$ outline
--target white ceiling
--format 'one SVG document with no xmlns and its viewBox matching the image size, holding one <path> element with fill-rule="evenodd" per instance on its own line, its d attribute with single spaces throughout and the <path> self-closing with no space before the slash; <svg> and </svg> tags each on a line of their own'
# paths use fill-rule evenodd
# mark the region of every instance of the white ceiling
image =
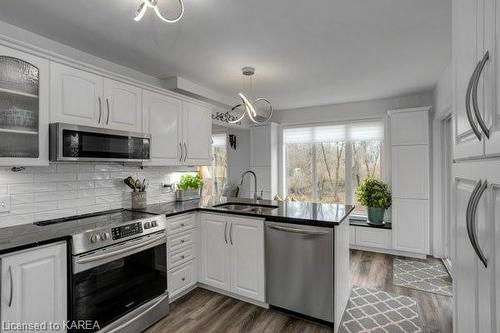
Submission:
<svg viewBox="0 0 500 333">
<path fill-rule="evenodd" d="M 162 23 L 150 9 L 141 22 L 131 20 L 140 0 L 0 0 L 0 20 L 34 32 L 90 53 L 157 77 L 180 76 L 224 93 L 233 94 L 244 87 L 240 70 L 245 64 L 256 67 L 254 93 L 269 98 L 278 109 L 354 101 L 398 95 L 433 88 L 450 58 L 451 30 L 451 0 L 204 0 L 185 0 L 185 17 L 177 24 Z M 159 0 L 159 8 L 174 7 L 175 0 Z"/>
</svg>

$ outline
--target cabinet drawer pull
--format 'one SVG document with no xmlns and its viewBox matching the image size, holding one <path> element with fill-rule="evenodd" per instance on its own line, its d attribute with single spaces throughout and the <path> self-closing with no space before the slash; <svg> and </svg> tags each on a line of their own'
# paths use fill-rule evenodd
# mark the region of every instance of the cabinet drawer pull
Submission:
<svg viewBox="0 0 500 333">
<path fill-rule="evenodd" d="M 188 154 L 187 145 L 188 144 L 184 143 L 184 147 L 185 153 L 184 160 L 182 161 L 186 162 L 187 156 Z"/>
<path fill-rule="evenodd" d="M 180 226 L 183 227 L 186 225 L 183 223 L 181 223 Z"/>
<path fill-rule="evenodd" d="M 185 241 L 183 238 L 181 241 L 180 239 L 180 243 L 184 243 Z"/>
<path fill-rule="evenodd" d="M 484 133 L 489 140 L 490 134 L 489 130 L 482 117 L 479 110 L 478 101 L 478 91 L 477 93 L 478 88 L 479 80 L 483 70 L 486 63 L 489 59 L 489 51 L 487 51 L 482 59 L 478 65 L 478 69 L 474 79 L 472 91 L 472 102 L 474 113 L 480 127 Z"/>
<path fill-rule="evenodd" d="M 182 277 L 181 280 L 184 281 L 185 281 L 185 277 Z"/>
<path fill-rule="evenodd" d="M 181 255 L 181 259 L 185 259 L 185 255 Z"/>
<path fill-rule="evenodd" d="M 106 125 L 108 125 L 110 116 L 110 107 L 108 98 L 106 98 L 107 112 L 107 116 Z"/>
<path fill-rule="evenodd" d="M 472 130 L 479 141 L 483 140 L 481 134 L 474 121 L 470 106 L 471 104 L 471 96 L 474 83 L 478 70 L 480 63 L 478 63 L 471 76 L 469 80 L 467 89 L 466 94 L 466 99 L 465 103 L 466 111 L 467 118 Z"/>
<path fill-rule="evenodd" d="M 467 209 L 467 228 L 469 239 L 474 250 L 476 254 L 486 268 L 487 266 L 487 259 L 484 254 L 479 244 L 477 237 L 476 227 L 477 221 L 476 217 L 477 209 L 480 200 L 483 194 L 487 187 L 487 181 L 482 182 L 481 179 L 477 184 L 469 200 L 469 203 Z"/>
</svg>

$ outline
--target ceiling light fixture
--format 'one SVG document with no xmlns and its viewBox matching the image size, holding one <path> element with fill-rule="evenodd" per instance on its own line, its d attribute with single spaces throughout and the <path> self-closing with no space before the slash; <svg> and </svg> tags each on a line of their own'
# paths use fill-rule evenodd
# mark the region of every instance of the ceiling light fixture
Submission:
<svg viewBox="0 0 500 333">
<path fill-rule="evenodd" d="M 240 92 L 237 96 L 241 99 L 241 103 L 233 107 L 228 113 L 228 122 L 234 124 L 239 123 L 247 114 L 251 121 L 258 124 L 265 123 L 271 119 L 273 112 L 273 108 L 271 104 L 268 99 L 262 98 L 258 98 L 251 102 L 244 94 Z M 243 75 L 248 77 L 249 87 L 248 91 L 252 95 L 252 77 L 255 73 L 255 68 L 249 66 L 242 68 Z M 258 108 L 258 104 L 264 104 L 267 106 L 263 108 Z"/>
<path fill-rule="evenodd" d="M 160 12 L 158 6 L 158 0 L 143 0 L 143 1 L 139 6 L 136 12 L 136 14 L 134 18 L 135 21 L 140 21 L 143 17 L 148 7 L 153 8 L 159 18 L 164 21 L 170 23 L 174 23 L 179 21 L 182 17 L 184 13 L 184 7 L 183 0 L 178 0 L 180 5 L 180 12 L 178 16 L 176 18 L 172 19 L 165 18 Z"/>
</svg>

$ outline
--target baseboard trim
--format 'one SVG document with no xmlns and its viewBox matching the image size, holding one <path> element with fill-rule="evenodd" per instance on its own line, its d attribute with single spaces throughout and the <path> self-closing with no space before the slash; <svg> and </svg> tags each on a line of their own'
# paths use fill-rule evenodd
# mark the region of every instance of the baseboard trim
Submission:
<svg viewBox="0 0 500 333">
<path fill-rule="evenodd" d="M 171 303 L 182 297 L 197 288 L 197 283 L 179 293 L 174 295 L 174 296 L 169 298 L 169 303 Z"/>
<path fill-rule="evenodd" d="M 269 304 L 248 298 L 229 292 L 198 282 L 197 286 L 204 289 L 224 295 L 230 297 L 249 303 L 253 304 L 257 306 L 269 309 Z"/>
<path fill-rule="evenodd" d="M 350 245 L 350 249 L 370 252 L 374 252 L 388 254 L 397 256 L 401 256 L 414 258 L 421 259 L 426 259 L 427 255 L 408 252 L 390 249 L 378 248 L 367 247 L 354 245 Z"/>
</svg>

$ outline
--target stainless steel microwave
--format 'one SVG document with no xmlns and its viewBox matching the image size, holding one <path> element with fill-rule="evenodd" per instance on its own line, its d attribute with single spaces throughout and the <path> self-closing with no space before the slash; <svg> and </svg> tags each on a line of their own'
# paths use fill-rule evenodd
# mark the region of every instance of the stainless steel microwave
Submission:
<svg viewBox="0 0 500 333">
<path fill-rule="evenodd" d="M 53 123 L 49 125 L 49 149 L 50 161 L 96 161 L 119 162 L 141 162 L 150 159 L 151 136 L 148 134 L 114 130 L 109 129 L 67 124 L 65 123 Z"/>
</svg>

